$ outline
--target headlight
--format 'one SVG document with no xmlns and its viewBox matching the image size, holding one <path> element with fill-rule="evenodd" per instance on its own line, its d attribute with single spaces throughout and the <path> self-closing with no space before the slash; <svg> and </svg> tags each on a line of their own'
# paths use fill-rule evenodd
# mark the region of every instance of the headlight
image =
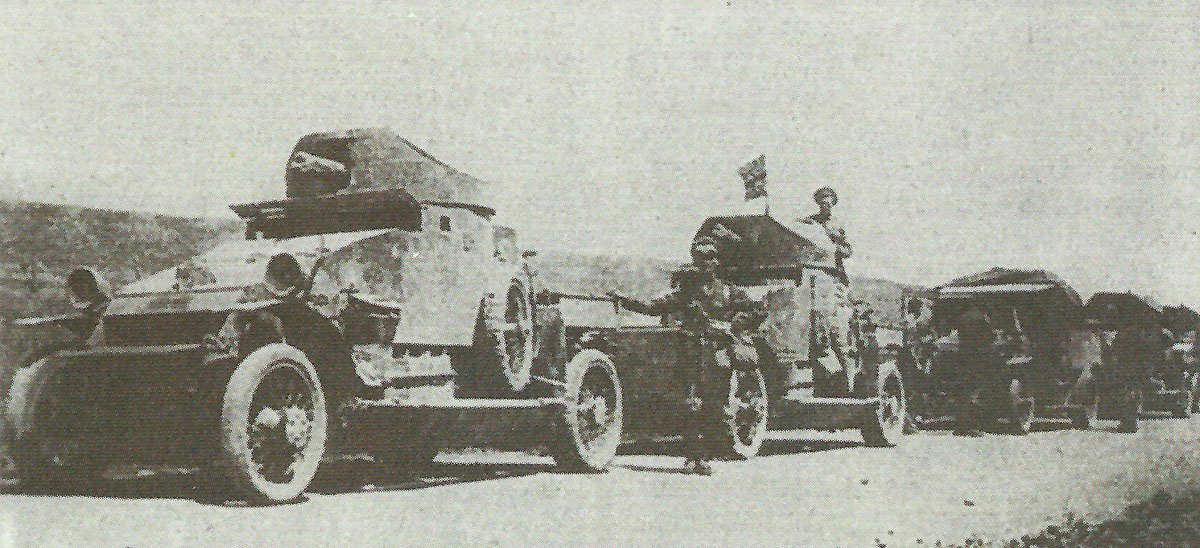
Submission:
<svg viewBox="0 0 1200 548">
<path fill-rule="evenodd" d="M 73 307 L 79 310 L 87 310 L 103 304 L 111 300 L 111 287 L 96 271 L 90 268 L 78 268 L 67 275 L 66 284 L 68 297 Z"/>
<path fill-rule="evenodd" d="M 273 256 L 268 262 L 264 276 L 264 282 L 268 291 L 277 297 L 286 297 L 294 295 L 301 289 L 306 279 L 304 272 L 299 263 L 292 255 L 284 253 Z"/>
</svg>

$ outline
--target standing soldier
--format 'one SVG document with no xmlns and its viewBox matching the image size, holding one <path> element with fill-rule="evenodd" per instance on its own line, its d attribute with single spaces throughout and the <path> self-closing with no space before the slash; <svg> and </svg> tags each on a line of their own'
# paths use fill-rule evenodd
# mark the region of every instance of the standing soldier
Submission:
<svg viewBox="0 0 1200 548">
<path fill-rule="evenodd" d="M 831 273 L 827 283 L 820 283 L 827 295 L 826 301 L 829 305 L 820 314 L 824 319 L 823 341 L 828 347 L 824 359 L 818 360 L 823 366 L 820 370 L 828 380 L 818 383 L 822 395 L 846 397 L 855 391 L 854 382 L 857 373 L 855 361 L 850 357 L 851 350 L 849 334 L 852 312 L 849 300 L 849 280 L 843 261 L 851 256 L 852 250 L 843 227 L 831 212 L 838 201 L 837 193 L 831 187 L 822 187 L 814 193 L 813 198 L 819 207 L 819 212 L 798 220 L 802 223 L 821 226 L 835 247 L 835 272 Z"/>
<path fill-rule="evenodd" d="M 704 236 L 694 240 L 691 251 L 693 264 L 677 273 L 672 279 L 673 291 L 647 303 L 613 293 L 609 294 L 631 311 L 656 316 L 672 315 L 686 333 L 699 339 L 701 355 L 698 364 L 689 364 L 686 373 L 689 392 L 687 402 L 691 414 L 685 422 L 684 443 L 685 471 L 707 476 L 711 474 L 709 441 L 705 433 L 716 422 L 712 411 L 718 407 L 709 397 L 717 391 L 708 386 L 707 379 L 715 373 L 712 363 L 727 367 L 752 367 L 757 361 L 757 351 L 734 330 L 753 328 L 753 322 L 733 324 L 738 313 L 753 310 L 753 304 L 743 291 L 727 284 L 718 277 L 716 271 L 719 265 L 717 243 L 710 237 Z"/>
<path fill-rule="evenodd" d="M 845 230 L 842 224 L 833 217 L 832 210 L 839 200 L 836 191 L 830 187 L 822 187 L 814 193 L 813 198 L 819 207 L 819 212 L 799 220 L 806 224 L 817 224 L 823 227 L 830 239 L 836 246 L 836 254 L 835 258 L 837 269 L 845 276 L 844 260 L 850 257 L 852 253 L 852 248 L 847 239 Z"/>
</svg>

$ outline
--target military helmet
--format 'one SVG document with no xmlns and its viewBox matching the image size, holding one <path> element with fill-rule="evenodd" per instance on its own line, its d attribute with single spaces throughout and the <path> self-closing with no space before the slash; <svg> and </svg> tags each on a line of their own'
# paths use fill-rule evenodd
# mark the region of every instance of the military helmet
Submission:
<svg viewBox="0 0 1200 548">
<path fill-rule="evenodd" d="M 833 188 L 827 186 L 819 189 L 813 194 L 813 198 L 815 202 L 820 203 L 823 198 L 830 195 L 833 199 L 833 203 L 837 204 L 838 200 L 838 196 L 836 192 Z"/>
<path fill-rule="evenodd" d="M 718 247 L 715 239 L 709 236 L 701 236 L 692 241 L 691 254 L 693 261 L 697 262 L 711 258 L 717 258 L 719 253 Z"/>
</svg>

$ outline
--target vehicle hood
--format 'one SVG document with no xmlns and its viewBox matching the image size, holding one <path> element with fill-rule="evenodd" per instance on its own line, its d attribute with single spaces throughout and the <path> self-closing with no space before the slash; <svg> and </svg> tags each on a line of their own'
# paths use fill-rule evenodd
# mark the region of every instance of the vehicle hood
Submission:
<svg viewBox="0 0 1200 548">
<path fill-rule="evenodd" d="M 191 312 L 215 312 L 258 307 L 279 301 L 264 286 L 263 279 L 266 266 L 271 257 L 283 253 L 293 255 L 305 271 L 310 273 L 322 257 L 358 242 L 389 232 L 385 229 L 354 232 L 306 236 L 282 239 L 236 240 L 223 242 L 207 252 L 172 268 L 164 270 L 125 286 L 115 296 L 105 312 L 107 316 Z"/>
</svg>

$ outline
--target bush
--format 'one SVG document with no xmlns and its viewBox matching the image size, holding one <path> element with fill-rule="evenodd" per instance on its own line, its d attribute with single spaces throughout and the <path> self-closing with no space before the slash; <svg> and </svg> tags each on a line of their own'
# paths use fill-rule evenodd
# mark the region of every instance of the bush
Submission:
<svg viewBox="0 0 1200 548">
<path fill-rule="evenodd" d="M 1147 501 L 1128 507 L 1120 517 L 1093 524 L 1078 519 L 1072 515 L 1067 515 L 1064 524 L 1050 526 L 1040 532 L 997 544 L 974 537 L 957 546 L 981 546 L 998 545 L 1012 548 L 1025 547 L 1050 548 L 1085 547 L 1175 547 L 1200 546 L 1200 492 L 1175 497 L 1160 491 Z"/>
</svg>

